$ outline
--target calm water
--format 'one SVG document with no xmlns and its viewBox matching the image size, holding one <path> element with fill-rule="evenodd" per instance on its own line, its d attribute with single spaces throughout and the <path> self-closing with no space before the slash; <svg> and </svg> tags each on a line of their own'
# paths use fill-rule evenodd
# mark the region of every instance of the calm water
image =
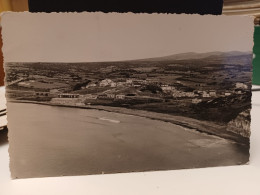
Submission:
<svg viewBox="0 0 260 195">
<path fill-rule="evenodd" d="M 127 172 L 177 169 L 201 167 L 231 165 L 242 164 L 248 161 L 248 150 L 231 142 L 216 137 L 203 134 L 168 123 L 135 116 L 103 111 L 30 104 L 18 103 L 8 103 L 8 125 L 10 130 L 11 142 L 10 150 L 12 151 L 11 162 L 12 176 L 17 178 L 51 176 L 93 174 Z"/>
</svg>

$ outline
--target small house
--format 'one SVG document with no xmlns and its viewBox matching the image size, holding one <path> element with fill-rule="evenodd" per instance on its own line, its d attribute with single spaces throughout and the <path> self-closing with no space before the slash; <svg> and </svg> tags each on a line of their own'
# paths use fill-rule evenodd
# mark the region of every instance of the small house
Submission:
<svg viewBox="0 0 260 195">
<path fill-rule="evenodd" d="M 116 95 L 116 99 L 125 99 L 125 95 L 121 94 L 117 94 L 119 95 Z"/>
<path fill-rule="evenodd" d="M 210 96 L 212 97 L 216 96 L 216 91 L 214 90 L 210 90 L 209 93 Z"/>
<path fill-rule="evenodd" d="M 198 104 L 198 103 L 202 102 L 202 99 L 194 98 L 196 99 L 192 99 L 192 103 L 194 104 Z"/>
</svg>

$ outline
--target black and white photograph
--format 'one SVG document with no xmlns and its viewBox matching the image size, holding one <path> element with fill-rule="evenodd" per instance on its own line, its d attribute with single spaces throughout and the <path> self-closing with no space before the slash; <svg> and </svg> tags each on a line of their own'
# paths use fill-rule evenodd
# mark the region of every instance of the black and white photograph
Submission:
<svg viewBox="0 0 260 195">
<path fill-rule="evenodd" d="M 48 15 L 39 13 L 6 13 L 2 21 L 6 80 L 7 115 L 10 145 L 10 165 L 13 178 L 20 178 L 117 173 L 170 170 L 240 165 L 249 163 L 252 65 L 253 30 L 251 17 L 237 16 L 213 16 L 162 14 L 70 13 Z M 20 24 L 25 31 L 16 34 Z"/>
</svg>

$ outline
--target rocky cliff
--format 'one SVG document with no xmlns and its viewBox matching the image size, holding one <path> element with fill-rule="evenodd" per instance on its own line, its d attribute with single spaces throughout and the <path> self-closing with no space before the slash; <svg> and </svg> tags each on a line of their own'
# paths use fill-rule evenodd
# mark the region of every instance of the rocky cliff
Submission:
<svg viewBox="0 0 260 195">
<path fill-rule="evenodd" d="M 241 135 L 244 137 L 250 137 L 250 126 L 251 120 L 250 113 L 250 109 L 247 109 L 247 110 L 240 113 L 239 113 L 237 117 L 229 122 L 227 128 L 227 130 Z"/>
</svg>

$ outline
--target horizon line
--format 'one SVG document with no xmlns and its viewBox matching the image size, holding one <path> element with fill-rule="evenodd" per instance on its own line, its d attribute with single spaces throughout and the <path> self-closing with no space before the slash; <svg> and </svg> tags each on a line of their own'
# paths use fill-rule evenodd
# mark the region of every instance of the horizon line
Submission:
<svg viewBox="0 0 260 195">
<path fill-rule="evenodd" d="M 197 52 L 191 51 L 182 53 L 178 53 L 161 56 L 154 57 L 142 58 L 134 59 L 120 60 L 102 61 L 83 61 L 73 62 L 51 61 L 22 61 L 24 62 L 18 61 L 12 61 L 4 62 L 4 64 L 7 63 L 101 63 L 118 62 L 124 62 L 137 61 L 153 59 L 160 58 L 165 58 L 170 56 L 186 54 L 192 53 L 197 54 L 201 54 L 218 53 L 230 53 L 234 52 L 245 53 L 250 53 L 254 54 L 254 52 L 252 51 L 243 51 L 234 50 L 230 51 L 219 51 L 201 52 Z M 180 60 L 184 60 L 186 59 L 182 59 Z M 191 57 L 190 59 L 192 59 Z M 178 60 L 177 58 L 176 60 Z"/>
</svg>

